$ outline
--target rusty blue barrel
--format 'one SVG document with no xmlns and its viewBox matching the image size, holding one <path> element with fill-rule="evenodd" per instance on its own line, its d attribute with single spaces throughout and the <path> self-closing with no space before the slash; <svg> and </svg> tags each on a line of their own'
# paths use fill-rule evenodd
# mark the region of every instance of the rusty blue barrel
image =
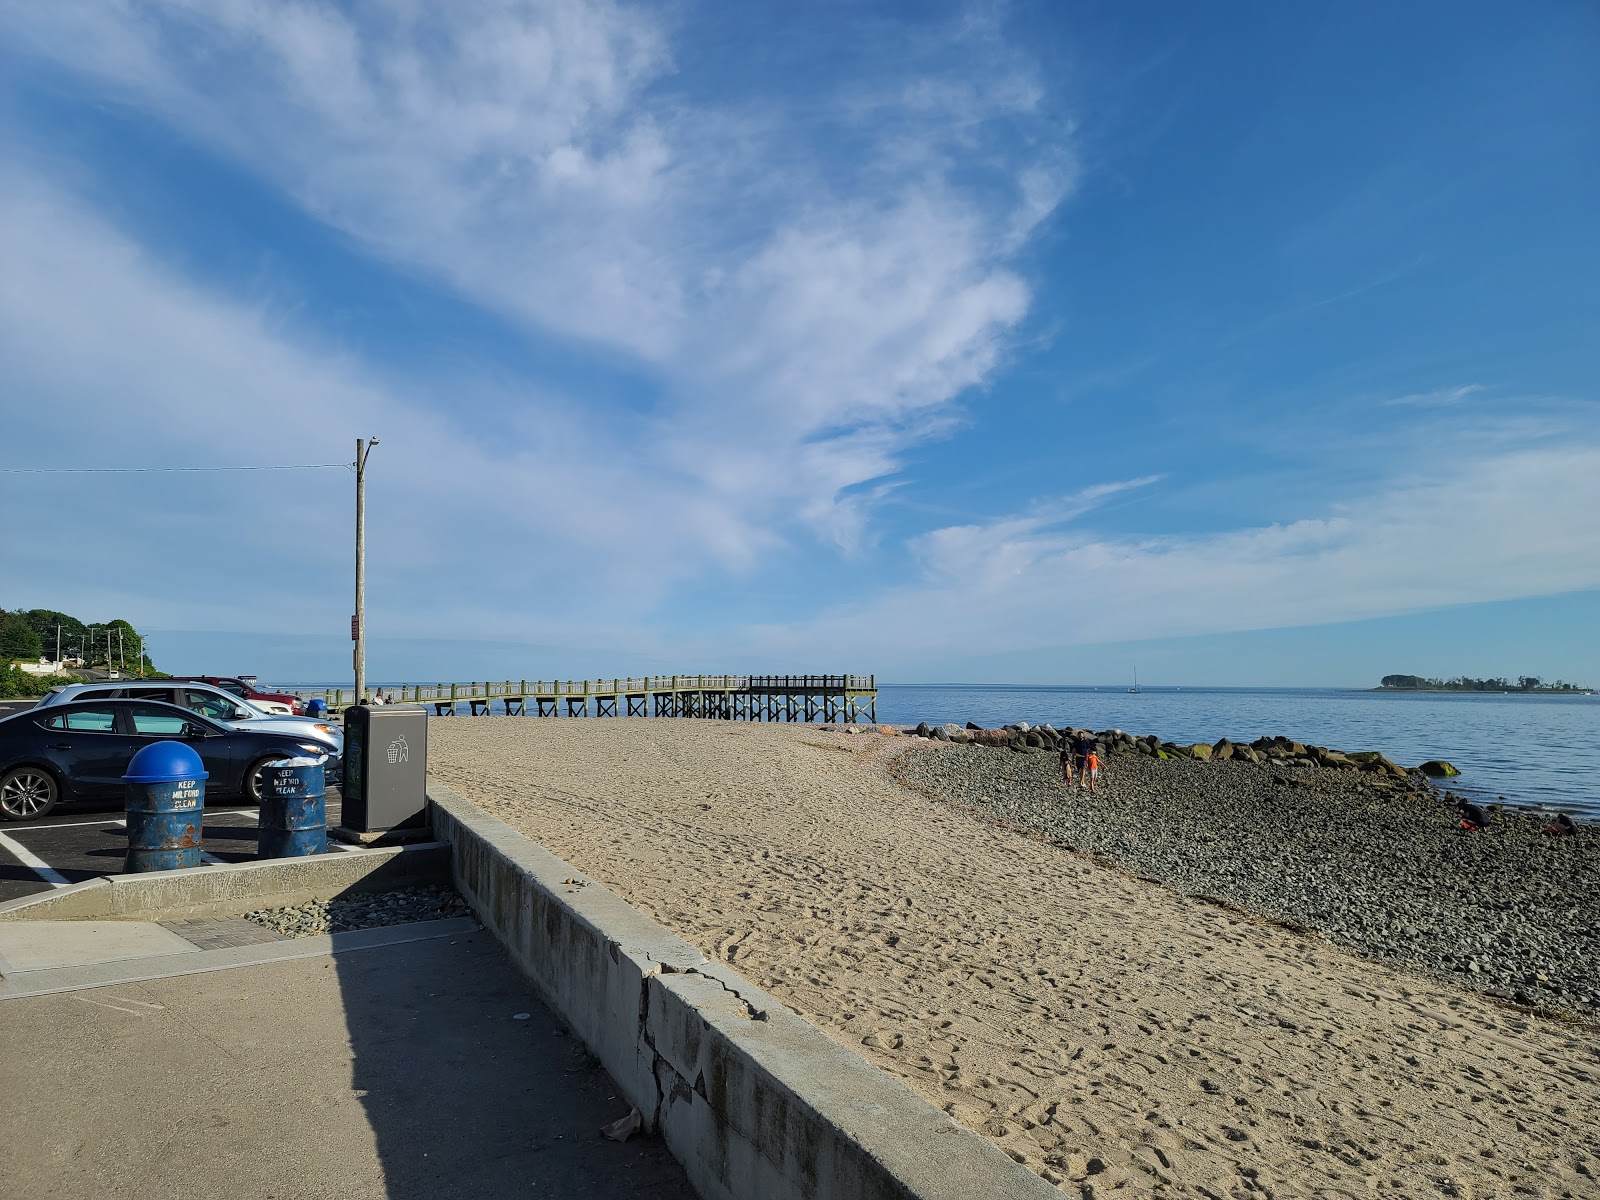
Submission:
<svg viewBox="0 0 1600 1200">
<path fill-rule="evenodd" d="M 196 750 L 181 741 L 165 741 L 148 744 L 133 755 L 123 775 L 128 843 L 124 872 L 140 872 L 200 866 L 206 771 Z"/>
<path fill-rule="evenodd" d="M 258 821 L 258 858 L 288 858 L 325 853 L 327 849 L 325 783 L 326 755 L 278 759 L 261 768 L 261 799 Z"/>
</svg>

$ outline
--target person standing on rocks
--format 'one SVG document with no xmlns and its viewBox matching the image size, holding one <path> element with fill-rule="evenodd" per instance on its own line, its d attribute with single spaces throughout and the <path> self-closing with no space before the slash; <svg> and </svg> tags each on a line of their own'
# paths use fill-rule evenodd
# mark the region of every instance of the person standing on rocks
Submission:
<svg viewBox="0 0 1600 1200">
<path fill-rule="evenodd" d="M 1063 786 L 1069 788 L 1073 786 L 1074 780 L 1074 759 L 1076 755 L 1075 745 L 1070 736 L 1062 736 L 1059 743 L 1059 756 L 1062 775 Z"/>
<path fill-rule="evenodd" d="M 1080 786 L 1087 781 L 1087 759 L 1094 749 L 1094 739 L 1086 733 L 1081 733 L 1072 739 L 1073 750 Z"/>
<path fill-rule="evenodd" d="M 1083 758 L 1083 770 L 1078 777 L 1090 787 L 1090 796 L 1099 791 L 1099 756 L 1094 749 L 1094 742 L 1090 742 Z"/>
<path fill-rule="evenodd" d="M 1099 756 L 1092 743 L 1083 761 L 1082 778 L 1087 781 L 1089 792 L 1094 795 L 1097 791 L 1097 787 L 1101 771 Z"/>
</svg>

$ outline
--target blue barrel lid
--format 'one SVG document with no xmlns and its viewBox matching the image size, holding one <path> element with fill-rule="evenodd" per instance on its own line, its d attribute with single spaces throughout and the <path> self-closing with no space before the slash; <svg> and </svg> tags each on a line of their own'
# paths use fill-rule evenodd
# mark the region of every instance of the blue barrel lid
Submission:
<svg viewBox="0 0 1600 1200">
<path fill-rule="evenodd" d="M 124 783 L 159 783 L 208 778 L 207 773 L 197 752 L 187 744 L 177 741 L 159 741 L 141 748 L 131 759 L 122 778 Z"/>
</svg>

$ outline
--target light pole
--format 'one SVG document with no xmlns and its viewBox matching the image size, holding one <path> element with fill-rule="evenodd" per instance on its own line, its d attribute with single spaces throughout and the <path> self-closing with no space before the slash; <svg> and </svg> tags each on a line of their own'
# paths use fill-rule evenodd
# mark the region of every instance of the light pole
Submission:
<svg viewBox="0 0 1600 1200">
<path fill-rule="evenodd" d="M 355 462 L 356 484 L 356 513 L 355 612 L 352 619 L 353 659 L 355 682 L 355 704 L 365 703 L 366 672 L 365 667 L 365 530 L 365 466 L 372 447 L 380 443 L 374 436 L 369 440 L 357 439 L 357 450 Z"/>
</svg>

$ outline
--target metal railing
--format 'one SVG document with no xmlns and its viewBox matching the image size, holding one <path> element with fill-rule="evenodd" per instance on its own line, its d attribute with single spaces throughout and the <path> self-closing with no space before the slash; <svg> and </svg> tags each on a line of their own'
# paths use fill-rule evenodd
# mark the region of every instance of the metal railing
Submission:
<svg viewBox="0 0 1600 1200">
<path fill-rule="evenodd" d="M 369 688 L 399 703 L 436 703 L 447 701 L 522 699 L 549 699 L 636 696 L 667 692 L 753 692 L 782 694 L 875 692 L 875 675 L 659 675 L 653 676 L 583 680 L 517 681 L 417 684 Z M 320 699 L 335 709 L 355 702 L 354 689 L 290 689 L 290 693 L 304 699 Z"/>
</svg>

